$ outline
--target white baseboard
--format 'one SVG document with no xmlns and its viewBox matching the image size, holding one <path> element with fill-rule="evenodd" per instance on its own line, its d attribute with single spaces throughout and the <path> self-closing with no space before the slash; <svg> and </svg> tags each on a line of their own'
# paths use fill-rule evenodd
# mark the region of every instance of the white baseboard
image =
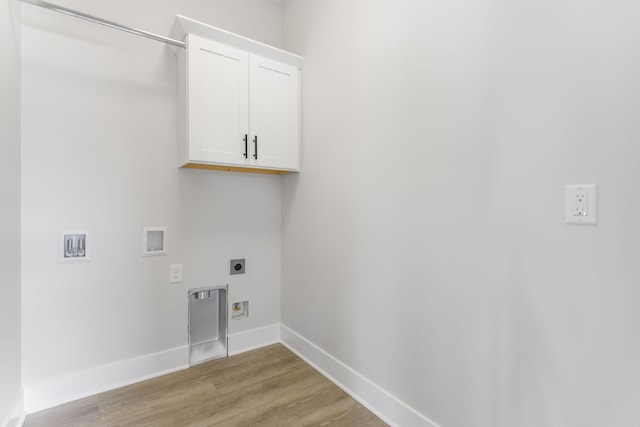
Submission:
<svg viewBox="0 0 640 427">
<path fill-rule="evenodd" d="M 6 418 L 2 424 L 0 424 L 3 427 L 20 427 L 23 425 L 26 415 L 24 408 L 24 391 L 21 387 L 13 401 L 12 405 Z"/>
<path fill-rule="evenodd" d="M 24 413 L 29 414 L 93 395 L 180 370 L 188 368 L 188 345 L 169 350 L 87 369 L 75 372 L 40 382 L 24 385 Z M 264 327 L 229 335 L 228 340 L 228 352 L 230 356 L 280 342 L 280 324 L 275 324 Z"/>
<path fill-rule="evenodd" d="M 231 356 L 280 342 L 280 323 L 258 328 L 229 335 L 228 340 L 228 354 Z"/>
<path fill-rule="evenodd" d="M 182 346 L 176 348 L 156 353 L 99 366 L 71 373 L 37 383 L 24 385 L 24 411 L 28 414 L 86 397 L 180 370 L 188 368 L 188 346 Z"/>
<path fill-rule="evenodd" d="M 320 372 L 326 377 L 376 415 L 391 426 L 414 427 L 441 427 L 373 382 L 346 365 L 288 327 L 278 324 L 268 326 L 228 335 L 228 352 L 230 356 L 280 342 Z M 14 402 L 12 411 L 2 427 L 18 427 L 22 425 L 25 415 L 124 386 L 188 368 L 188 346 L 183 346 L 174 349 L 87 369 L 37 383 L 26 385 Z"/>
<path fill-rule="evenodd" d="M 320 372 L 339 387 L 385 422 L 391 426 L 414 427 L 440 427 L 435 423 L 376 384 L 343 363 L 288 327 L 281 325 L 281 342 L 288 348 Z"/>
</svg>

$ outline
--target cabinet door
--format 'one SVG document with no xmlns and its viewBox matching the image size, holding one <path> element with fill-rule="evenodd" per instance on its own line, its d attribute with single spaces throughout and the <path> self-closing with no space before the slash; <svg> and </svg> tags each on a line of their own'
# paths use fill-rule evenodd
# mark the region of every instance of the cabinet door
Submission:
<svg viewBox="0 0 640 427">
<path fill-rule="evenodd" d="M 188 52 L 189 76 L 188 89 L 189 143 L 189 161 L 246 165 L 248 155 L 245 151 L 244 136 L 249 134 L 248 53 L 208 40 L 189 34 Z"/>
<path fill-rule="evenodd" d="M 290 170 L 299 170 L 299 72 L 297 68 L 254 55 L 250 55 L 250 127 L 251 131 L 250 152 L 250 163 L 255 166 Z"/>
</svg>

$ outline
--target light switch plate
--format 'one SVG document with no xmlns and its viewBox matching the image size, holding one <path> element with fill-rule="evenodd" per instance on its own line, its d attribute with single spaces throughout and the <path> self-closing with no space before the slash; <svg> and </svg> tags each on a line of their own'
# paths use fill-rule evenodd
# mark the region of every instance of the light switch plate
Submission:
<svg viewBox="0 0 640 427">
<path fill-rule="evenodd" d="M 589 184 L 587 185 L 570 185 L 566 186 L 565 207 L 565 222 L 569 224 L 597 224 L 597 184 Z"/>
</svg>

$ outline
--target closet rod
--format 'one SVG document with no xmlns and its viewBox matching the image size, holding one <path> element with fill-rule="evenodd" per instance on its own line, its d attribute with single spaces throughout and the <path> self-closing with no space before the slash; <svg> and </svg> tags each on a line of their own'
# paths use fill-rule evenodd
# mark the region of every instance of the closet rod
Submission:
<svg viewBox="0 0 640 427">
<path fill-rule="evenodd" d="M 22 2 L 34 5 L 41 7 L 67 15 L 82 19 L 133 34 L 151 39 L 183 48 L 187 47 L 185 43 L 181 41 L 172 39 L 142 30 L 126 26 L 77 11 L 63 7 L 47 2 L 39 0 L 19 0 Z"/>
</svg>

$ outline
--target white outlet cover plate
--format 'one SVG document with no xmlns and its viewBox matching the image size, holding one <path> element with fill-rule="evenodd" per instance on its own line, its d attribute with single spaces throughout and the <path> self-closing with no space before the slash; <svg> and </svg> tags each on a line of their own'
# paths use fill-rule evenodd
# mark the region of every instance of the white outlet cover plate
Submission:
<svg viewBox="0 0 640 427">
<path fill-rule="evenodd" d="M 170 283 L 178 283 L 182 282 L 182 264 L 172 264 L 174 265 L 170 265 Z"/>
<path fill-rule="evenodd" d="M 586 184 L 584 185 L 567 185 L 565 193 L 565 222 L 568 224 L 580 224 L 589 225 L 597 224 L 597 184 Z"/>
</svg>

